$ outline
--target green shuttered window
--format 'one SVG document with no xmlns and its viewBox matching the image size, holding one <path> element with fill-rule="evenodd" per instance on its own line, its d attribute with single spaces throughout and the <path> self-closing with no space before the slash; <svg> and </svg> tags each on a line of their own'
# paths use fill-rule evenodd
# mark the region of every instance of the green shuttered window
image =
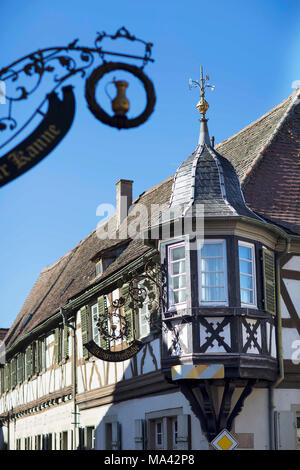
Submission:
<svg viewBox="0 0 300 470">
<path fill-rule="evenodd" d="M 88 342 L 89 338 L 89 323 L 88 306 L 83 306 L 80 311 L 81 319 L 81 330 L 82 338 L 83 352 L 83 356 L 84 360 L 89 358 L 89 353 L 87 349 L 85 348 L 84 344 Z"/>
<path fill-rule="evenodd" d="M 126 284 L 122 286 L 122 297 L 126 298 L 126 301 L 123 308 L 124 314 L 126 319 L 127 331 L 127 343 L 130 343 L 134 341 L 135 335 L 134 313 L 133 308 L 132 302 L 130 297 L 128 294 L 129 290 L 129 286 L 130 285 Z"/>
<path fill-rule="evenodd" d="M 101 321 L 102 327 L 104 330 L 104 334 L 100 334 L 100 347 L 104 349 L 108 349 L 109 347 L 109 341 L 107 337 L 105 337 L 105 334 L 108 330 L 108 314 L 107 303 L 107 299 L 106 295 L 103 295 L 98 298 L 98 312 L 99 320 Z"/>
<path fill-rule="evenodd" d="M 275 263 L 275 256 L 273 252 L 263 247 L 263 265 L 264 287 L 264 302 L 265 310 L 270 313 L 274 315 L 276 314 L 276 286 Z"/>
<path fill-rule="evenodd" d="M 8 363 L 6 363 L 4 369 L 4 391 L 7 392 L 10 390 L 10 364 Z"/>
<path fill-rule="evenodd" d="M 66 360 L 69 356 L 69 345 L 68 338 L 69 334 L 68 327 L 67 325 L 64 325 L 63 334 L 63 358 Z"/>
<path fill-rule="evenodd" d="M 26 380 L 28 380 L 32 375 L 32 347 L 30 346 L 28 346 L 25 353 L 26 355 L 26 372 L 25 370 L 26 376 Z"/>
</svg>

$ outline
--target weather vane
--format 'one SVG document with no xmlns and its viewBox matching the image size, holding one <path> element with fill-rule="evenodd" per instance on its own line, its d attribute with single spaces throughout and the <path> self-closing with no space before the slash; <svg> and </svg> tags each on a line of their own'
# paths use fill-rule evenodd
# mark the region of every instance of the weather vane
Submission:
<svg viewBox="0 0 300 470">
<path fill-rule="evenodd" d="M 189 88 L 198 87 L 200 90 L 200 100 L 197 104 L 196 106 L 202 116 L 202 119 L 205 119 L 205 115 L 208 109 L 209 109 L 209 105 L 205 99 L 204 100 L 205 94 L 205 88 L 210 87 L 213 91 L 215 87 L 216 86 L 207 83 L 210 79 L 208 75 L 206 75 L 204 79 L 203 74 L 203 67 L 201 64 L 200 73 L 200 83 L 199 81 L 195 81 L 190 78 L 189 81 Z"/>
</svg>

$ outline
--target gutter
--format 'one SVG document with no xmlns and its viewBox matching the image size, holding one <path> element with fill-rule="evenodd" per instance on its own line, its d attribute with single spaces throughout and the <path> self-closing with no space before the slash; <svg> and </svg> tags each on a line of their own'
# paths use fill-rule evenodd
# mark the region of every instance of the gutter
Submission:
<svg viewBox="0 0 300 470">
<path fill-rule="evenodd" d="M 277 346 L 278 350 L 279 370 L 279 375 L 277 379 L 274 383 L 269 386 L 268 391 L 268 404 L 269 426 L 269 450 L 275 450 L 275 433 L 274 410 L 275 407 L 274 402 L 274 389 L 283 381 L 284 377 L 284 364 L 283 355 L 282 332 L 281 302 L 280 277 L 280 261 L 284 255 L 288 253 L 290 249 L 291 241 L 292 237 L 288 237 L 286 240 L 286 246 L 284 251 L 280 253 L 276 258 L 276 267 L 277 305 Z"/>
</svg>

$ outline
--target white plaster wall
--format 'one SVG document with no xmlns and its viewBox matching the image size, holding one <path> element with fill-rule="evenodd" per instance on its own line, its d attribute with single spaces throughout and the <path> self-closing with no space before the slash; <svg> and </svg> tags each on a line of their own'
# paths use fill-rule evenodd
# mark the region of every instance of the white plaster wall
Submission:
<svg viewBox="0 0 300 470">
<path fill-rule="evenodd" d="M 184 396 L 180 393 L 173 393 L 160 396 L 148 397 L 122 402 L 111 406 L 104 406 L 81 411 L 80 416 L 80 422 L 81 426 L 95 426 L 96 432 L 96 440 L 95 444 L 97 449 L 104 449 L 104 427 L 103 418 L 108 415 L 117 415 L 118 422 L 121 423 L 122 435 L 122 450 L 128 450 L 135 449 L 135 419 L 145 419 L 145 413 L 162 410 L 181 407 L 183 408 L 183 414 L 187 414 L 191 415 L 192 450 L 203 450 L 208 449 L 208 444 L 206 439 L 202 434 L 199 421 L 192 412 L 188 403 Z"/>
<path fill-rule="evenodd" d="M 257 389 L 246 399 L 244 407 L 240 414 L 235 421 L 235 432 L 240 433 L 254 433 L 254 450 L 264 450 L 269 449 L 269 416 L 268 389 Z M 274 411 L 291 411 L 292 404 L 300 406 L 300 389 L 274 389 Z M 237 399 L 237 393 L 235 393 L 234 398 Z"/>
<path fill-rule="evenodd" d="M 24 438 L 28 437 L 32 437 L 32 444 L 34 447 L 34 436 L 41 434 L 56 433 L 57 447 L 59 450 L 59 433 L 62 431 L 69 431 L 69 442 L 70 444 L 71 434 L 70 432 L 73 428 L 72 421 L 73 423 L 73 404 L 71 401 L 68 403 L 63 403 L 57 406 L 45 410 L 41 412 L 18 419 L 10 424 L 10 448 L 14 449 L 16 445 L 16 439 L 21 438 L 23 449 L 24 447 Z M 3 429 L 6 441 L 7 439 L 7 429 L 5 426 Z"/>
<path fill-rule="evenodd" d="M 283 269 L 293 270 L 300 271 L 300 256 L 293 256 L 283 267 Z"/>
<path fill-rule="evenodd" d="M 299 342 L 300 338 L 298 332 L 295 328 L 283 328 L 282 331 L 283 354 L 284 359 L 292 359 L 293 352 L 294 354 L 297 348 L 298 350 L 300 345 L 296 342 Z"/>
<path fill-rule="evenodd" d="M 246 400 L 243 408 L 241 412 L 237 417 L 234 424 L 236 433 L 254 433 L 254 450 L 265 450 L 269 448 L 268 414 L 268 393 L 267 389 L 255 389 Z M 242 390 L 238 389 L 234 394 L 233 401 L 237 399 Z"/>
</svg>

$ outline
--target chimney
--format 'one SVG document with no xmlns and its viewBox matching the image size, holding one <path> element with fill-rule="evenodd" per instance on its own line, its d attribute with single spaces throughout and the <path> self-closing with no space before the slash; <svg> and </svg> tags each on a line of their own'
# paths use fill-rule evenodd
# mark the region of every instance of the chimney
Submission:
<svg viewBox="0 0 300 470">
<path fill-rule="evenodd" d="M 127 217 L 129 208 L 132 203 L 132 187 L 133 181 L 131 180 L 120 179 L 116 184 L 116 206 L 117 224 L 119 228 L 123 220 Z"/>
</svg>

